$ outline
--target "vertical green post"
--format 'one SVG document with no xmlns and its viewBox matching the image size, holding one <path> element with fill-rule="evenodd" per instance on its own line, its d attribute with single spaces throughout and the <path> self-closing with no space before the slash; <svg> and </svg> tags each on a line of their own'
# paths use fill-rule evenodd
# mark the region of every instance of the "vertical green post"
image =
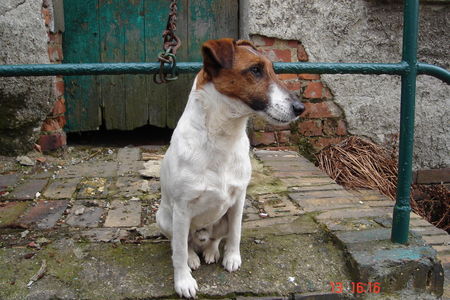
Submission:
<svg viewBox="0 0 450 300">
<path fill-rule="evenodd" d="M 394 208 L 391 238 L 392 242 L 406 244 L 408 240 L 410 213 L 410 190 L 412 178 L 412 165 L 414 134 L 415 97 L 416 91 L 417 61 L 417 42 L 418 28 L 419 6 L 419 0 L 404 0 L 404 12 L 403 16 L 404 20 L 403 37 L 402 61 L 407 63 L 409 67 L 406 73 L 402 75 L 401 82 L 400 144 L 399 149 L 398 178 L 397 186 L 396 203 Z"/>
</svg>

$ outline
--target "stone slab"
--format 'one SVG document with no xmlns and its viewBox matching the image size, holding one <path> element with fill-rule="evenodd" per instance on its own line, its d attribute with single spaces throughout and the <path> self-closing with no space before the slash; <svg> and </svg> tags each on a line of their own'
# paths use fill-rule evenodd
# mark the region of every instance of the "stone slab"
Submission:
<svg viewBox="0 0 450 300">
<path fill-rule="evenodd" d="M 130 161 L 128 162 L 119 162 L 118 167 L 118 176 L 129 176 L 138 175 L 139 171 L 143 169 L 144 169 L 144 162 L 142 161 Z"/>
<path fill-rule="evenodd" d="M 105 220 L 104 227 L 128 227 L 139 226 L 141 222 L 141 201 L 129 201 L 115 200 L 111 202 L 111 204 L 107 216 Z"/>
<path fill-rule="evenodd" d="M 114 194 L 114 197 L 127 197 L 125 198 L 135 197 L 143 195 L 145 191 L 143 189 L 150 186 L 145 179 L 138 177 L 118 177 L 117 180 L 115 189 L 110 193 Z"/>
<path fill-rule="evenodd" d="M 330 210 L 344 208 L 356 207 L 359 208 L 369 208 L 361 203 L 356 199 L 348 198 L 326 198 L 320 199 L 303 199 L 294 201 L 306 212 L 310 212 Z"/>
<path fill-rule="evenodd" d="M 68 205 L 69 201 L 67 200 L 38 200 L 36 205 L 30 208 L 19 220 L 20 224 L 24 225 L 26 227 L 32 227 L 35 225 L 39 229 L 46 229 L 53 228 L 61 217 Z"/>
<path fill-rule="evenodd" d="M 17 224 L 17 220 L 25 211 L 30 205 L 32 201 L 18 201 L 16 202 L 4 202 L 0 203 L 0 228 L 9 227 L 9 226 Z"/>
<path fill-rule="evenodd" d="M 413 227 L 428 227 L 433 226 L 432 224 L 425 220 L 421 218 L 411 218 L 410 222 L 410 226 Z"/>
<path fill-rule="evenodd" d="M 391 229 L 382 228 L 380 229 L 374 229 L 354 231 L 338 232 L 334 235 L 343 243 L 346 244 L 361 243 L 365 243 L 373 241 L 389 240 L 391 236 Z"/>
<path fill-rule="evenodd" d="M 81 180 L 81 177 L 75 178 L 69 178 L 57 179 L 50 183 L 46 189 L 43 194 L 44 197 L 50 199 L 71 199 L 74 194 L 76 190 L 78 184 Z"/>
<path fill-rule="evenodd" d="M 317 191 L 304 191 L 300 192 L 292 193 L 289 194 L 289 198 L 296 201 L 301 200 L 315 199 L 330 198 L 340 198 L 357 199 L 356 197 L 344 190 L 321 190 Z"/>
<path fill-rule="evenodd" d="M 345 189 L 341 186 L 333 183 L 334 184 L 320 184 L 297 186 L 291 186 L 287 188 L 288 192 L 295 193 L 302 193 L 312 191 L 334 191 L 343 190 Z"/>
<path fill-rule="evenodd" d="M 280 178 L 281 182 L 289 187 L 295 186 L 297 187 L 301 187 L 305 186 L 306 187 L 320 185 L 330 185 L 335 184 L 335 181 L 334 181 L 328 177 L 303 177 L 301 178 Z"/>
<path fill-rule="evenodd" d="M 423 236 L 426 235 L 447 235 L 447 232 L 442 229 L 432 226 L 433 227 L 411 227 L 411 231 L 418 234 Z"/>
<path fill-rule="evenodd" d="M 269 217 L 280 217 L 285 216 L 296 215 L 305 213 L 292 203 L 286 196 L 282 195 L 273 194 L 271 199 L 267 195 L 261 196 L 258 199 L 265 197 L 263 204 L 264 211 L 268 214 Z"/>
<path fill-rule="evenodd" d="M 371 201 L 366 201 L 362 200 L 365 205 L 372 207 L 393 207 L 395 204 L 395 202 L 391 200 L 387 200 Z"/>
<path fill-rule="evenodd" d="M 19 174 L 15 173 L 14 174 L 0 175 L 0 192 L 5 191 L 12 188 L 13 187 L 17 184 L 21 176 Z"/>
<path fill-rule="evenodd" d="M 273 176 L 281 178 L 292 178 L 309 177 L 313 177 L 311 178 L 317 177 L 321 177 L 330 178 L 327 174 L 322 171 L 318 169 L 314 170 L 301 171 L 283 172 L 279 172 L 275 171 L 273 172 Z"/>
<path fill-rule="evenodd" d="M 65 223 L 73 227 L 98 227 L 101 222 L 102 215 L 105 210 L 105 202 L 100 200 L 88 200 L 84 201 L 76 201 L 72 208 L 70 209 L 69 214 L 66 219 Z"/>
<path fill-rule="evenodd" d="M 126 238 L 129 234 L 130 233 L 126 230 L 117 228 L 93 228 L 80 232 L 80 236 L 92 242 L 117 242 L 121 240 Z"/>
<path fill-rule="evenodd" d="M 84 177 L 113 177 L 117 176 L 118 163 L 114 161 L 95 161 L 91 162 L 86 162 L 76 165 L 70 165 L 64 168 L 57 174 L 56 178 Z"/>
<path fill-rule="evenodd" d="M 442 234 L 444 235 L 438 235 L 422 236 L 423 240 L 428 244 L 431 245 L 441 245 L 445 246 L 450 245 L 450 235 L 446 234 Z"/>
<path fill-rule="evenodd" d="M 23 200 L 31 200 L 35 198 L 36 197 L 36 193 L 41 192 L 47 184 L 48 180 L 44 179 L 30 179 L 21 184 L 15 188 L 13 192 L 8 195 L 8 198 L 12 199 Z"/>
<path fill-rule="evenodd" d="M 136 147 L 126 147 L 124 148 L 120 148 L 117 153 L 117 160 L 120 162 L 124 163 L 128 163 L 132 161 L 135 161 L 140 160 L 141 156 L 141 149 Z"/>
<path fill-rule="evenodd" d="M 161 161 L 159 160 L 149 160 L 143 164 L 143 168 L 139 172 L 142 176 L 147 177 L 154 178 L 158 178 L 160 177 Z"/>
<path fill-rule="evenodd" d="M 315 217 L 319 221 L 327 219 L 340 219 L 353 218 L 372 217 L 389 216 L 390 213 L 392 215 L 392 209 L 376 208 L 350 208 L 348 209 L 343 209 L 324 212 Z"/>
<path fill-rule="evenodd" d="M 352 220 L 344 219 L 331 219 L 329 220 L 323 220 L 322 223 L 326 226 L 329 231 L 350 231 L 363 230 L 379 228 L 381 227 L 380 224 L 373 220 L 369 219 L 350 219 Z"/>
<path fill-rule="evenodd" d="M 106 198 L 111 188 L 112 182 L 111 178 L 97 177 L 90 177 L 82 179 L 79 185 L 79 190 L 77 193 L 76 198 L 79 199 Z"/>
</svg>

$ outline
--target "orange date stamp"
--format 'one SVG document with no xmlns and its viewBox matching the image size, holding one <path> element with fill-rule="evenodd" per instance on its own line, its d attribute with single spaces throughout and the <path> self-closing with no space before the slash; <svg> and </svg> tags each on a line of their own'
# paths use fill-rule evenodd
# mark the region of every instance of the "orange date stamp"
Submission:
<svg viewBox="0 0 450 300">
<path fill-rule="evenodd" d="M 381 291 L 381 286 L 379 282 L 349 282 L 347 285 L 343 282 L 330 282 L 331 292 L 334 293 L 343 293 L 346 291 L 351 291 L 351 293 L 356 294 L 370 293 L 379 294 Z"/>
</svg>

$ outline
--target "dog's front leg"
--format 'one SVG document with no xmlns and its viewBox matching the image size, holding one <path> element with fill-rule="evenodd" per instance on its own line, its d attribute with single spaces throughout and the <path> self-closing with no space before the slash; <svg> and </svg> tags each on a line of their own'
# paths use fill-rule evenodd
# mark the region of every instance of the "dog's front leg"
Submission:
<svg viewBox="0 0 450 300">
<path fill-rule="evenodd" d="M 229 209 L 227 213 L 228 219 L 228 233 L 227 240 L 225 246 L 225 251 L 223 261 L 222 263 L 225 269 L 230 272 L 235 271 L 241 266 L 240 246 L 241 232 L 241 226 L 243 210 L 245 199 L 246 194 L 244 189 L 235 204 Z"/>
<path fill-rule="evenodd" d="M 174 276 L 175 290 L 180 297 L 195 298 L 198 287 L 196 281 L 191 274 L 191 270 L 188 265 L 188 239 L 190 224 L 190 216 L 174 208 L 173 223 L 172 250 L 172 258 L 174 269 Z"/>
</svg>

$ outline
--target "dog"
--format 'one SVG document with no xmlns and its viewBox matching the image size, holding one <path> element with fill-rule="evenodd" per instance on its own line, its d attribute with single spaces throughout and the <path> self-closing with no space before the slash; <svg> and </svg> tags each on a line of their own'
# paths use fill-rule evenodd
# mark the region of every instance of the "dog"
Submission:
<svg viewBox="0 0 450 300">
<path fill-rule="evenodd" d="M 248 118 L 255 114 L 261 115 L 271 123 L 277 125 L 283 125 L 294 121 L 306 108 L 286 87 L 275 75 L 271 61 L 258 52 L 255 46 L 249 41 L 224 38 L 216 40 L 209 40 L 202 45 L 203 67 L 196 77 L 185 109 L 173 133 L 169 147 L 161 164 L 161 203 L 156 215 L 156 220 L 161 232 L 171 240 L 175 292 L 181 297 L 195 298 L 198 286 L 190 271 L 200 267 L 200 253 L 207 264 L 218 262 L 220 258 L 219 243 L 225 238 L 222 266 L 229 272 L 235 271 L 241 266 L 240 245 L 242 216 L 247 186 L 251 178 L 250 147 L 246 131 Z"/>
</svg>

